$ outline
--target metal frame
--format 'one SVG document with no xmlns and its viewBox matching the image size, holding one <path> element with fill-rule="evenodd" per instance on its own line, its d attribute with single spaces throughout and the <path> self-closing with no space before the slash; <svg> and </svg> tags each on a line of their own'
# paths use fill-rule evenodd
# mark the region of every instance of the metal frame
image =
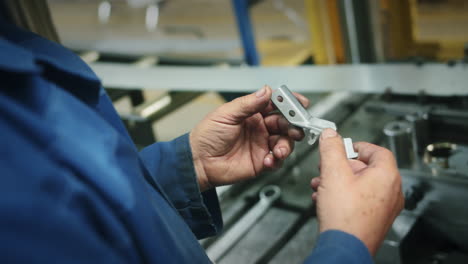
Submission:
<svg viewBox="0 0 468 264">
<path fill-rule="evenodd" d="M 250 92 L 258 89 L 266 84 L 275 87 L 286 84 L 295 91 L 302 92 L 315 92 L 348 91 L 372 93 L 383 93 L 389 91 L 404 94 L 417 94 L 424 93 L 430 95 L 446 96 L 453 95 L 468 95 L 468 67 L 461 65 L 450 67 L 444 64 L 426 64 L 422 66 L 407 64 L 376 64 L 321 66 L 275 67 L 233 67 L 229 68 L 209 67 L 169 67 L 161 66 L 146 68 L 140 68 L 130 64 L 104 63 L 91 63 L 92 68 L 102 80 L 104 86 L 108 88 L 137 89 L 152 87 L 156 89 L 182 91 L 208 91 Z"/>
<path fill-rule="evenodd" d="M 249 1 L 245 0 L 232 0 L 232 3 L 235 15 L 236 20 L 240 35 L 243 48 L 245 61 L 249 65 L 260 65 L 260 57 L 258 54 L 257 49 L 255 44 L 255 40 L 250 18 L 249 11 Z"/>
</svg>

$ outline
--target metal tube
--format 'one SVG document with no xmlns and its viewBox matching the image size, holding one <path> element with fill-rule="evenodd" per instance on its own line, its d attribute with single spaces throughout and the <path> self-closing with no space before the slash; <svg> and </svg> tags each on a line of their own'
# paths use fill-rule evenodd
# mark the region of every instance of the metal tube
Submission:
<svg viewBox="0 0 468 264">
<path fill-rule="evenodd" d="M 429 128 L 428 113 L 413 113 L 415 114 L 406 115 L 406 120 L 410 123 L 412 131 L 412 137 L 413 149 L 416 155 L 417 156 L 421 155 L 424 151 L 425 147 L 429 144 Z"/>
<path fill-rule="evenodd" d="M 350 50 L 351 63 L 356 64 L 356 63 L 360 63 L 361 59 L 360 60 L 359 41 L 357 35 L 357 33 L 355 17 L 353 6 L 353 0 L 348 0 L 343 2 L 344 6 L 344 10 L 346 22 L 347 31 Z"/>
<path fill-rule="evenodd" d="M 394 121 L 387 124 L 384 128 L 383 132 L 387 137 L 390 150 L 394 153 L 397 163 L 399 168 L 411 168 L 413 164 L 414 159 L 414 155 L 412 139 L 412 134 L 411 123 L 404 121 Z"/>
<path fill-rule="evenodd" d="M 260 65 L 260 59 L 256 47 L 255 43 L 255 39 L 250 17 L 249 11 L 248 0 L 232 0 L 235 16 L 241 39 L 244 52 L 245 61 L 249 65 Z"/>
</svg>

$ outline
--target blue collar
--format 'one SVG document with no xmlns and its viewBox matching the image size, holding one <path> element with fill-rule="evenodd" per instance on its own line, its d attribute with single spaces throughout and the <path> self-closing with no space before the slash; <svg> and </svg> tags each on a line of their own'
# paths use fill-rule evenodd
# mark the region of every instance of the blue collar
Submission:
<svg viewBox="0 0 468 264">
<path fill-rule="evenodd" d="M 0 65 L 4 70 L 21 71 L 29 72 L 38 70 L 35 61 L 48 64 L 59 70 L 93 81 L 99 81 L 99 79 L 89 67 L 77 56 L 57 43 L 47 40 L 33 33 L 22 30 L 12 25 L 0 20 L 0 53 Z"/>
<path fill-rule="evenodd" d="M 30 73 L 39 72 L 39 69 L 35 63 L 34 56 L 30 51 L 20 48 L 19 48 L 2 37 L 0 37 L 0 69 L 7 71 L 17 72 L 24 73 Z"/>
<path fill-rule="evenodd" d="M 45 39 L 33 33 L 25 31 L 0 19 L 0 70 L 19 73 L 39 73 L 43 72 L 45 68 L 49 69 L 60 81 L 74 82 L 73 79 L 80 83 L 80 88 L 72 88 L 71 92 L 77 93 L 79 97 L 86 98 L 85 93 L 89 97 L 91 91 L 92 98 L 84 101 L 92 102 L 96 101 L 99 95 L 101 84 L 99 79 L 86 63 L 72 52 L 60 45 L 51 41 Z"/>
</svg>

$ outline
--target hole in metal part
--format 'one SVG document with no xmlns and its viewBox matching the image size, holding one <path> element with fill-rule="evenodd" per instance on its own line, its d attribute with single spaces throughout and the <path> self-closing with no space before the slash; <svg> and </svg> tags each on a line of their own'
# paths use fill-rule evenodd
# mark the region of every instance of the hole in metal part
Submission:
<svg viewBox="0 0 468 264">
<path fill-rule="evenodd" d="M 443 168 L 450 168 L 449 160 L 452 155 L 456 153 L 457 145 L 449 142 L 442 142 L 440 143 L 436 143 L 428 145 L 425 150 L 424 157 L 424 161 L 426 164 L 433 165 Z"/>
<path fill-rule="evenodd" d="M 283 102 L 283 97 L 281 96 L 277 96 L 277 101 L 279 102 Z"/>
<path fill-rule="evenodd" d="M 293 117 L 295 116 L 295 111 L 291 110 L 290 109 L 289 114 L 292 118 Z"/>
<path fill-rule="evenodd" d="M 451 143 L 447 142 L 442 142 L 444 143 L 439 143 L 431 144 L 426 147 L 426 151 L 433 157 L 438 158 L 447 158 L 451 156 L 454 152 L 456 149 L 456 144 Z"/>
<path fill-rule="evenodd" d="M 270 189 L 265 192 L 265 196 L 269 197 L 274 195 L 276 193 L 275 190 L 271 189 Z"/>
</svg>

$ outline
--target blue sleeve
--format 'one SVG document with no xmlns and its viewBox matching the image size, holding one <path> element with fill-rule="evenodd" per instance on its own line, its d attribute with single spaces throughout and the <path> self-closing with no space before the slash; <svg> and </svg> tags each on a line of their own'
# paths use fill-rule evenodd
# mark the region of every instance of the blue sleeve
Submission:
<svg viewBox="0 0 468 264">
<path fill-rule="evenodd" d="M 199 188 L 193 163 L 192 155 L 189 142 L 189 134 L 186 134 L 169 142 L 159 142 L 151 145 L 145 148 L 140 152 L 140 156 L 155 179 L 159 184 L 179 213 L 184 219 L 198 239 L 215 235 L 222 229 L 222 218 L 217 195 L 215 188 L 201 193 Z"/>
<path fill-rule="evenodd" d="M 350 234 L 337 230 L 329 230 L 320 234 L 315 248 L 311 255 L 306 259 L 305 263 L 341 264 L 343 263 L 352 264 L 369 264 L 373 263 L 370 253 L 364 243 L 356 237 Z"/>
<path fill-rule="evenodd" d="M 140 153 L 140 157 L 153 178 L 160 186 L 165 195 L 176 208 L 198 239 L 216 235 L 222 228 L 223 223 L 217 195 L 215 189 L 209 190 L 201 193 L 199 189 L 193 162 L 189 141 L 189 135 L 186 134 L 169 142 L 159 142 L 151 145 L 143 149 Z M 99 102 L 94 109 L 117 130 L 122 135 L 133 145 L 133 143 L 114 108 L 111 101 L 103 89 L 101 87 Z"/>
</svg>

